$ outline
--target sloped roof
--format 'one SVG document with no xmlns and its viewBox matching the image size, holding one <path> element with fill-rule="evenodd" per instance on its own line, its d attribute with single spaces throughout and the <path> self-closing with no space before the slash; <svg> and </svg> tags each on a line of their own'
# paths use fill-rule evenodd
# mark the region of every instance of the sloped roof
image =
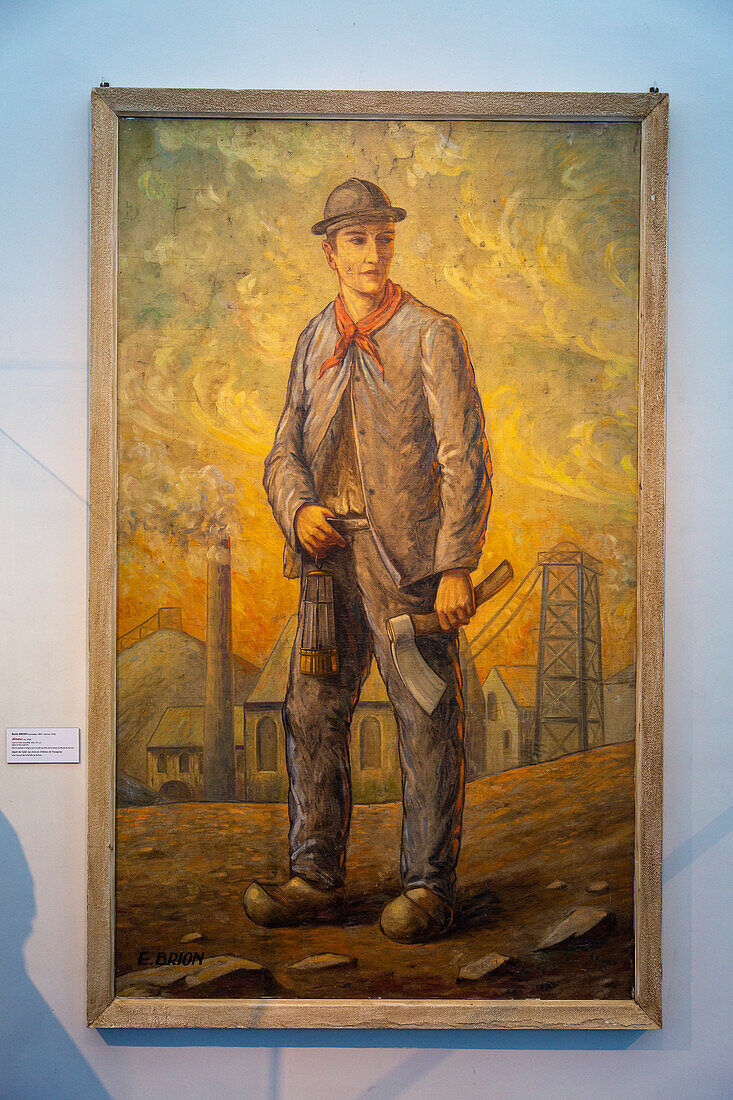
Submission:
<svg viewBox="0 0 733 1100">
<path fill-rule="evenodd" d="M 248 709 L 262 705 L 283 704 L 289 676 L 291 653 L 297 631 L 297 616 L 293 615 L 287 622 L 264 665 L 259 677 L 247 699 Z M 388 704 L 388 700 L 385 687 L 374 661 L 361 693 L 360 702 Z"/>
<path fill-rule="evenodd" d="M 289 675 L 290 657 L 297 629 L 297 616 L 290 616 L 276 641 L 247 700 L 250 705 L 279 703 L 283 702 Z"/>
<path fill-rule="evenodd" d="M 187 748 L 203 748 L 204 720 L 204 706 L 185 706 L 183 707 L 170 707 L 166 709 L 147 745 L 147 750 L 154 750 L 168 748 L 182 749 Z M 242 706 L 234 706 L 234 724 L 235 746 L 242 747 L 244 743 L 244 722 Z"/>
<path fill-rule="evenodd" d="M 379 672 L 375 661 L 373 660 L 369 674 L 360 694 L 360 704 L 367 703 L 381 703 L 388 704 L 389 700 L 386 691 L 385 685 Z"/>
<path fill-rule="evenodd" d="M 276 642 L 246 702 L 247 709 L 253 709 L 259 706 L 280 704 L 284 701 L 289 675 L 291 653 L 297 631 L 297 616 L 293 615 L 288 621 Z M 360 695 L 360 704 L 389 704 L 386 689 L 374 660 Z M 461 631 L 461 657 L 468 671 L 466 679 L 467 693 L 480 694 L 480 688 L 469 646 Z"/>
<path fill-rule="evenodd" d="M 510 695 L 517 708 L 534 708 L 536 699 L 536 683 L 537 671 L 535 666 L 529 665 L 505 666 L 495 666 L 496 671 Z"/>
</svg>

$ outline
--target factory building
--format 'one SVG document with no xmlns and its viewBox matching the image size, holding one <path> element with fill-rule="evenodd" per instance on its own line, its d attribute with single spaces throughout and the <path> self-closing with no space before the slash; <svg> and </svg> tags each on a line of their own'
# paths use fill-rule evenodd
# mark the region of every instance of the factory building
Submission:
<svg viewBox="0 0 733 1100">
<path fill-rule="evenodd" d="M 281 712 L 287 686 L 291 653 L 297 629 L 297 620 L 294 615 L 285 626 L 245 704 L 246 722 L 245 745 L 248 801 L 286 801 L 288 786 L 284 747 L 284 731 Z M 401 779 L 397 743 L 397 727 L 393 711 L 377 666 L 374 662 L 361 692 L 351 725 L 350 757 L 353 796 L 356 803 L 395 801 L 401 799 Z M 464 689 L 467 778 L 472 779 L 485 772 L 484 736 L 484 705 L 477 673 L 466 642 L 462 636 L 461 645 L 461 663 Z"/>
<path fill-rule="evenodd" d="M 494 774 L 531 763 L 534 734 L 537 671 L 535 665 L 520 665 L 516 666 L 496 665 L 490 672 L 483 685 L 483 695 L 485 707 L 486 774 Z"/>
<path fill-rule="evenodd" d="M 204 706 L 182 706 L 167 708 L 147 746 L 147 786 L 172 801 L 200 800 L 204 798 Z M 236 799 L 242 800 L 246 798 L 244 759 L 244 711 L 241 705 L 233 708 L 236 787 Z"/>
<path fill-rule="evenodd" d="M 537 670 L 535 665 L 506 666 L 497 664 L 490 672 L 483 685 L 486 720 L 486 773 L 497 773 L 536 762 L 535 753 Z M 635 736 L 635 672 L 632 664 L 605 680 L 603 688 L 605 718 L 604 725 L 604 744 L 610 744 L 632 740 Z M 565 755 L 556 751 L 555 756 Z"/>
<path fill-rule="evenodd" d="M 243 707 L 233 706 L 235 773 L 235 798 L 251 802 L 287 802 L 288 790 L 284 731 L 281 712 L 287 686 L 291 653 L 298 622 L 294 615 L 287 621 Z M 352 720 L 350 750 L 353 799 L 358 803 L 397 801 L 402 797 L 395 716 L 375 663 L 364 685 Z M 172 799 L 204 799 L 204 776 L 205 706 L 168 707 L 147 746 L 147 785 Z M 469 780 L 486 773 L 484 722 L 484 702 L 478 677 L 466 643 L 462 638 L 461 658 L 465 703 L 466 774 Z"/>
<path fill-rule="evenodd" d="M 297 629 L 297 617 L 291 616 L 274 646 L 246 703 L 246 758 L 248 801 L 283 801 L 287 800 L 288 784 L 285 756 L 285 739 L 281 712 L 288 681 L 291 653 Z M 352 721 L 350 751 L 353 798 L 356 803 L 394 801 L 402 797 L 397 747 L 396 721 L 381 678 L 374 663 L 364 686 Z"/>
</svg>

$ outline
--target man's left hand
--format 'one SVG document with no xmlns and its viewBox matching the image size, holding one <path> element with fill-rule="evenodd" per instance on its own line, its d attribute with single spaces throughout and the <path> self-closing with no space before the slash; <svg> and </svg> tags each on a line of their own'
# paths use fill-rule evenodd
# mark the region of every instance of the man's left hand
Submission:
<svg viewBox="0 0 733 1100">
<path fill-rule="evenodd" d="M 465 569 L 454 569 L 443 572 L 439 585 L 435 602 L 435 607 L 442 631 L 446 632 L 456 629 L 468 623 L 475 612 L 474 592 L 469 570 Z"/>
</svg>

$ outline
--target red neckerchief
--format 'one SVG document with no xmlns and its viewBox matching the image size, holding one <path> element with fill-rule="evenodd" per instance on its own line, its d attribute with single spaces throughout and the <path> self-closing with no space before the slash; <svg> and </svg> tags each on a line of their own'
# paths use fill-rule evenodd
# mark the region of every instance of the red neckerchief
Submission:
<svg viewBox="0 0 733 1100">
<path fill-rule="evenodd" d="M 378 365 L 384 379 L 384 371 L 378 351 L 370 335 L 389 321 L 410 296 L 398 285 L 387 279 L 384 297 L 377 308 L 357 323 L 353 322 L 347 311 L 340 293 L 334 302 L 336 323 L 340 335 L 332 355 L 320 366 L 319 380 L 326 371 L 342 362 L 353 342 L 369 355 Z"/>
</svg>

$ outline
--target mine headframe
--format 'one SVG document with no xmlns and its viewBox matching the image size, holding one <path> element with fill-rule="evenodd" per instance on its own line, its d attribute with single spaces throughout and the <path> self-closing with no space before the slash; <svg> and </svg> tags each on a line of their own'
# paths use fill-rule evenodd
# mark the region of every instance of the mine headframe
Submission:
<svg viewBox="0 0 733 1100">
<path fill-rule="evenodd" d="M 603 568 L 600 562 L 571 542 L 562 542 L 550 551 L 538 553 L 538 564 L 542 570 L 542 590 L 533 753 L 537 763 L 604 744 L 604 719 L 599 580 Z"/>
</svg>

